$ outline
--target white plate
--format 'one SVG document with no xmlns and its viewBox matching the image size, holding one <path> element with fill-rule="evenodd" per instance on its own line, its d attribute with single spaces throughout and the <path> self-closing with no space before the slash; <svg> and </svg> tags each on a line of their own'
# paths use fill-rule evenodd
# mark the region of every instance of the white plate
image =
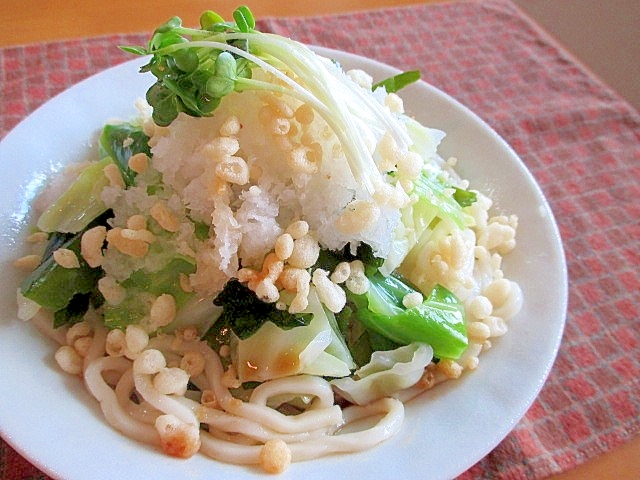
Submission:
<svg viewBox="0 0 640 480">
<path fill-rule="evenodd" d="M 554 362 L 564 326 L 567 300 L 566 269 L 561 240 L 551 211 L 536 182 L 511 148 L 478 117 L 436 88 L 420 82 L 402 91 L 407 110 L 425 124 L 448 132 L 441 150 L 442 156 L 458 156 L 460 173 L 472 181 L 472 186 L 488 192 L 502 211 L 519 215 L 518 249 L 505 260 L 506 275 L 521 284 L 525 300 L 523 311 L 512 321 L 509 333 L 495 342 L 494 348 L 482 355 L 479 369 L 459 381 L 441 385 L 408 404 L 406 421 L 399 435 L 375 449 L 358 454 L 336 456 L 295 464 L 279 478 L 452 478 L 469 468 L 493 449 L 520 420 L 539 392 Z M 143 96 L 153 79 L 137 73 L 139 59 L 104 71 L 82 82 L 52 99 L 22 122 L 0 144 L 0 162 L 4 169 L 0 194 L 0 267 L 2 271 L 0 301 L 0 431 L 2 437 L 34 464 L 55 478 L 71 479 L 147 478 L 151 471 L 157 479 L 244 478 L 263 477 L 257 469 L 222 464 L 199 455 L 186 461 L 167 457 L 152 448 L 138 444 L 120 435 L 105 423 L 97 405 L 83 389 L 80 380 L 61 373 L 52 362 L 53 345 L 15 317 L 15 293 L 20 277 L 10 264 L 19 253 L 30 202 L 46 177 L 65 163 L 81 159 L 96 148 L 96 134 L 107 119 L 134 117 L 134 100 Z M 398 72 L 391 67 L 343 52 L 319 49 L 319 53 L 338 59 L 346 68 L 364 68 L 379 80 Z"/>
</svg>

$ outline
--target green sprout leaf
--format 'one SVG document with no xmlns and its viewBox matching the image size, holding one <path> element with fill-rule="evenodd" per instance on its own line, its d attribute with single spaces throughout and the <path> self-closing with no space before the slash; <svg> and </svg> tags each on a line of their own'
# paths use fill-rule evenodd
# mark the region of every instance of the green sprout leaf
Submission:
<svg viewBox="0 0 640 480">
<path fill-rule="evenodd" d="M 214 76 L 210 77 L 206 84 L 206 92 L 213 97 L 221 98 L 234 90 L 237 66 L 236 61 L 232 54 L 228 52 L 221 52 L 216 59 L 214 70 Z"/>
<path fill-rule="evenodd" d="M 417 70 L 412 70 L 401 73 L 381 81 L 377 83 L 372 86 L 372 90 L 375 90 L 380 87 L 384 87 L 388 93 L 394 93 L 398 91 L 412 83 L 417 82 L 420 78 L 420 72 Z"/>
<path fill-rule="evenodd" d="M 215 12 L 209 10 L 202 13 L 200 17 L 200 25 L 202 29 L 209 30 L 214 30 L 216 26 L 224 23 L 224 18 Z"/>
<path fill-rule="evenodd" d="M 477 196 L 474 192 L 467 190 L 461 189 L 457 187 L 454 187 L 455 190 L 453 194 L 453 199 L 462 207 L 466 207 L 471 205 L 477 201 Z"/>
<path fill-rule="evenodd" d="M 255 29 L 256 24 L 253 15 L 247 6 L 240 6 L 233 12 L 233 16 L 237 26 L 240 31 L 244 33 L 250 32 L 251 30 Z"/>
<path fill-rule="evenodd" d="M 119 46 L 119 47 L 122 51 L 136 55 L 143 56 L 147 55 L 150 53 L 145 47 L 137 46 Z"/>
<path fill-rule="evenodd" d="M 162 25 L 158 27 L 155 31 L 155 33 L 164 33 L 169 32 L 173 30 L 182 26 L 182 22 L 180 17 L 174 16 Z"/>
</svg>

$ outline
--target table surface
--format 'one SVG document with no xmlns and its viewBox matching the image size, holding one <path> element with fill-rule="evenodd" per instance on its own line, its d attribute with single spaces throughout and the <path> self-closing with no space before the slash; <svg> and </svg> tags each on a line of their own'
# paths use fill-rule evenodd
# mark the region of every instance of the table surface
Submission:
<svg viewBox="0 0 640 480">
<path fill-rule="evenodd" d="M 227 0 L 217 0 L 213 3 L 209 0 L 140 0 L 133 2 L 122 0 L 111 0 L 104 2 L 93 0 L 66 0 L 62 2 L 42 2 L 38 0 L 22 0 L 21 2 L 11 1 L 3 7 L 3 13 L 0 17 L 0 48 L 8 46 L 121 33 L 131 33 L 149 31 L 173 15 L 178 14 L 183 18 L 185 24 L 196 24 L 200 13 L 213 7 L 227 19 L 233 10 L 238 4 Z M 352 12 L 387 7 L 392 7 L 435 2 L 412 0 L 331 0 L 317 1 L 299 0 L 292 2 L 265 0 L 253 0 L 248 4 L 256 17 L 285 17 Z M 577 479 L 640 478 L 640 471 L 636 461 L 640 456 L 640 439 L 636 438 L 580 466 L 555 477 L 566 480 Z M 137 20 L 131 21 L 132 16 Z"/>
</svg>

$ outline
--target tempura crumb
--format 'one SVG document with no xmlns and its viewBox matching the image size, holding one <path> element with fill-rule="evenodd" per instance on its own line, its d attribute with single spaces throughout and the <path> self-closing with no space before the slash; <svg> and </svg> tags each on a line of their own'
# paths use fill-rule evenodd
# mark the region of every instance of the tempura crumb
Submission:
<svg viewBox="0 0 640 480">
<path fill-rule="evenodd" d="M 260 464 L 265 472 L 275 474 L 284 472 L 289 466 L 292 458 L 291 451 L 286 443 L 282 440 L 278 439 L 269 440 L 265 443 L 260 452 Z"/>
</svg>

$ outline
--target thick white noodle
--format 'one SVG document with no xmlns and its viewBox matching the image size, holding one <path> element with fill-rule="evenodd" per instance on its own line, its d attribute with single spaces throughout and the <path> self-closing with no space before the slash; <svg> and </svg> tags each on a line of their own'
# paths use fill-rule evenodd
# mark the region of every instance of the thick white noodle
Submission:
<svg viewBox="0 0 640 480">
<path fill-rule="evenodd" d="M 108 423 L 112 426 L 126 435 L 138 441 L 155 445 L 159 445 L 159 437 L 154 427 L 133 418 L 122 408 L 118 401 L 115 391 L 104 381 L 103 372 L 109 370 L 124 372 L 131 368 L 131 362 L 123 357 L 102 357 L 90 363 L 84 372 L 84 380 L 90 392 L 98 401 Z"/>
<path fill-rule="evenodd" d="M 105 347 L 107 332 L 107 330 L 99 319 L 95 317 L 95 312 L 91 310 L 94 314 L 90 316 L 86 315 L 89 319 L 90 324 L 93 330 L 92 342 L 86 355 L 84 358 L 83 370 L 86 370 L 91 363 L 95 360 L 101 358 L 105 355 Z"/>
<path fill-rule="evenodd" d="M 268 428 L 285 433 L 300 433 L 324 427 L 338 426 L 343 423 L 341 408 L 337 405 L 320 410 L 309 410 L 294 416 L 290 416 L 283 414 L 278 411 L 266 406 L 239 401 L 233 397 L 220 380 L 222 367 L 216 354 L 210 350 L 205 356 L 206 362 L 205 370 L 213 387 L 214 392 L 221 406 L 228 411 L 239 416 L 256 420 Z"/>
<path fill-rule="evenodd" d="M 216 432 L 224 432 L 234 434 L 241 434 L 245 437 L 253 442 L 265 442 L 272 439 L 280 439 L 288 443 L 304 441 L 321 436 L 333 433 L 338 428 L 332 426 L 295 434 L 287 434 L 272 430 L 259 423 L 246 418 L 236 416 L 220 410 L 204 407 L 198 411 L 198 417 L 202 423 L 206 424 L 213 428 Z"/>
<path fill-rule="evenodd" d="M 155 408 L 165 414 L 173 414 L 183 422 L 199 426 L 199 422 L 192 408 L 170 395 L 166 395 L 161 393 L 153 386 L 152 375 L 133 372 L 135 388 L 142 397 L 142 398 Z"/>
<path fill-rule="evenodd" d="M 242 445 L 217 438 L 206 432 L 201 432 L 201 444 L 200 451 L 209 457 L 224 462 L 245 465 L 254 465 L 259 463 L 259 458 L 262 445 Z"/>
<path fill-rule="evenodd" d="M 396 434 L 401 427 L 404 417 L 404 408 L 402 403 L 396 399 L 384 398 L 366 406 L 358 406 L 345 409 L 346 421 L 350 423 L 364 418 L 383 414 L 382 418 L 372 427 L 359 431 L 333 435 L 329 435 L 300 442 L 289 443 L 293 461 L 299 461 L 308 460 L 336 453 L 352 453 L 369 449 L 375 446 Z M 242 445 L 204 433 L 200 436 L 202 441 L 201 452 L 217 460 L 241 464 L 258 464 L 261 445 Z"/>
<path fill-rule="evenodd" d="M 135 391 L 135 387 L 132 369 L 127 369 L 122 375 L 115 388 L 115 392 L 119 403 L 126 412 L 133 418 L 145 423 L 153 425 L 157 416 L 161 413 L 147 402 L 136 403 L 131 400 L 131 396 Z"/>
<path fill-rule="evenodd" d="M 383 398 L 365 406 L 351 406 L 344 410 L 346 425 L 364 418 L 384 414 L 377 424 L 367 429 L 354 432 L 342 433 L 308 441 L 289 445 L 292 455 L 292 461 L 298 461 L 307 460 L 336 453 L 352 453 L 370 449 L 395 435 L 401 428 L 404 418 L 404 405 L 399 400 L 391 398 Z"/>
<path fill-rule="evenodd" d="M 292 377 L 285 377 L 264 383 L 255 388 L 252 393 L 249 402 L 255 404 L 266 405 L 269 399 L 278 395 L 287 395 L 308 394 L 316 396 L 310 408 L 331 408 L 334 404 L 334 394 L 331 385 L 325 380 L 319 377 L 308 375 L 299 375 Z"/>
</svg>

